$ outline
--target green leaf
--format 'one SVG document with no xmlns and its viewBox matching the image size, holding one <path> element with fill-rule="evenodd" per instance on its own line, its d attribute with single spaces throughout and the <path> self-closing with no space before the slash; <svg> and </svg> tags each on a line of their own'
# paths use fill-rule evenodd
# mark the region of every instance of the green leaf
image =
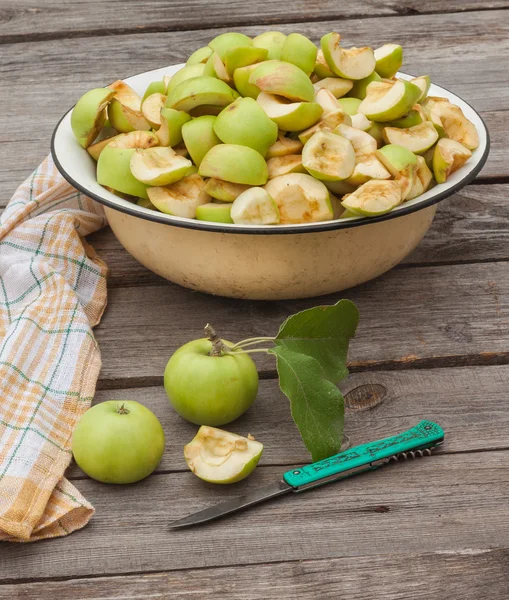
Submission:
<svg viewBox="0 0 509 600">
<path fill-rule="evenodd" d="M 324 372 L 319 362 L 311 356 L 297 352 L 283 346 L 279 346 L 269 351 L 276 355 L 280 387 L 283 392 L 290 400 L 292 416 L 299 430 L 305 444 L 312 456 L 314 462 L 324 459 L 338 452 L 342 442 L 344 417 L 344 404 L 343 397 L 337 386 L 324 376 Z"/>
<path fill-rule="evenodd" d="M 348 375 L 346 364 L 349 341 L 355 334 L 359 318 L 359 313 L 356 305 L 347 300 L 342 300 L 332 306 L 320 306 L 305 310 L 289 317 L 281 326 L 274 343 L 279 348 L 284 348 L 313 357 L 319 362 L 327 378 L 336 384 Z"/>
</svg>

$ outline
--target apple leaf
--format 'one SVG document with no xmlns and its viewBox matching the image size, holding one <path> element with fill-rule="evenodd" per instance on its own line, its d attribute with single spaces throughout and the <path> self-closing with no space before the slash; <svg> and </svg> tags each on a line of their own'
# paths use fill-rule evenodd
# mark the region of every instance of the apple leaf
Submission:
<svg viewBox="0 0 509 600">
<path fill-rule="evenodd" d="M 347 300 L 342 300 L 331 306 L 320 306 L 305 310 L 289 317 L 281 326 L 274 342 L 277 348 L 283 348 L 315 358 L 321 366 L 325 377 L 334 383 L 338 383 L 348 375 L 346 364 L 349 341 L 355 334 L 359 318 L 359 313 L 356 305 Z"/>
<path fill-rule="evenodd" d="M 324 459 L 338 452 L 341 446 L 342 441 L 344 417 L 344 401 L 341 393 L 334 383 L 327 378 L 321 365 L 313 356 L 292 350 L 285 346 L 280 345 L 270 350 L 276 356 L 280 387 L 290 401 L 292 416 L 299 430 L 305 444 L 312 456 L 314 462 Z"/>
</svg>

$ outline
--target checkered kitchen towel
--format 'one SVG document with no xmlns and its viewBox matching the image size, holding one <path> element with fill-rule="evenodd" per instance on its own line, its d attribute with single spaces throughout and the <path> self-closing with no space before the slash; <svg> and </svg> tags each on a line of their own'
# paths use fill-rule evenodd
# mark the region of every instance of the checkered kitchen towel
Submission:
<svg viewBox="0 0 509 600">
<path fill-rule="evenodd" d="M 77 420 L 90 405 L 101 365 L 100 353 L 91 330 L 99 321 L 106 305 L 106 267 L 83 238 L 106 224 L 101 207 L 69 185 L 58 173 L 51 159 L 47 158 L 33 174 L 18 189 L 0 218 L 0 540 L 29 541 L 65 535 L 84 526 L 95 510 L 63 475 L 71 459 L 71 436 Z"/>
</svg>

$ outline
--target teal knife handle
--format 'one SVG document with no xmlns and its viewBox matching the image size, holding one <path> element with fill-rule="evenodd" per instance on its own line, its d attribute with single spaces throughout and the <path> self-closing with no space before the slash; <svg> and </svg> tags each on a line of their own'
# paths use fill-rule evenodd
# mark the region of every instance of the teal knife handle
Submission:
<svg viewBox="0 0 509 600">
<path fill-rule="evenodd" d="M 414 427 L 398 435 L 354 447 L 323 460 L 294 470 L 287 471 L 283 476 L 285 482 L 295 488 L 300 488 L 314 483 L 319 486 L 322 480 L 340 478 L 341 474 L 355 469 L 356 472 L 375 468 L 380 465 L 372 464 L 387 459 L 396 454 L 417 450 L 422 450 L 433 446 L 442 441 L 444 437 L 444 432 L 440 426 L 431 421 L 425 420 Z M 361 468 L 366 465 L 366 469 Z"/>
</svg>

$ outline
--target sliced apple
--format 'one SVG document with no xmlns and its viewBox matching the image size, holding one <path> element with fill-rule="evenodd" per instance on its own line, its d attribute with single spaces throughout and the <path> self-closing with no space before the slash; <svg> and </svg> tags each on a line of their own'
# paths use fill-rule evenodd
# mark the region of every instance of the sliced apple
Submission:
<svg viewBox="0 0 509 600">
<path fill-rule="evenodd" d="M 323 114 L 327 114 L 334 111 L 338 109 L 339 106 L 338 101 L 335 97 L 328 89 L 322 88 L 316 92 L 315 98 L 317 103 L 321 106 L 323 110 Z"/>
<path fill-rule="evenodd" d="M 377 142 L 379 148 L 384 145 L 385 142 L 383 138 L 383 134 L 384 124 L 370 121 L 371 124 L 365 131 L 371 135 Z M 352 127 L 354 120 L 352 117 Z M 363 113 L 358 113 L 361 114 Z"/>
<path fill-rule="evenodd" d="M 99 184 L 105 187 L 112 188 L 118 192 L 137 197 L 147 198 L 147 185 L 141 182 L 134 177 L 131 172 L 130 165 L 131 158 L 137 150 L 133 148 L 128 148 L 116 147 L 114 141 L 105 147 L 100 154 L 97 164 L 97 180 Z"/>
<path fill-rule="evenodd" d="M 188 218 L 196 218 L 196 207 L 210 202 L 210 198 L 205 191 L 205 183 L 201 177 L 197 174 L 191 174 L 172 184 L 162 187 L 149 187 L 147 191 L 150 200 L 158 210 L 164 213 L 176 216 Z"/>
<path fill-rule="evenodd" d="M 340 34 L 333 32 L 322 37 L 320 42 L 322 51 L 327 64 L 333 73 L 342 78 L 353 80 L 360 80 L 367 77 L 374 71 L 376 62 L 374 54 L 372 49 L 367 47 L 345 49 L 340 47 Z"/>
<path fill-rule="evenodd" d="M 407 81 L 401 80 L 390 82 L 373 82 L 368 85 L 366 98 L 364 99 L 359 107 L 359 112 L 365 114 L 368 119 L 381 122 L 391 121 L 400 118 L 409 112 L 409 111 L 415 103 L 421 92 L 419 88 Z"/>
<path fill-rule="evenodd" d="M 113 128 L 120 132 L 125 132 L 145 130 L 150 130 L 151 125 L 143 115 L 141 111 L 141 98 L 133 89 L 122 81 L 116 81 L 108 87 L 115 91 L 115 97 L 108 106 L 108 118 Z"/>
<path fill-rule="evenodd" d="M 433 156 L 433 171 L 437 183 L 443 183 L 447 180 L 449 176 L 465 164 L 472 154 L 469 148 L 452 139 L 442 138 L 438 142 L 435 148 Z"/>
<path fill-rule="evenodd" d="M 141 111 L 143 115 L 153 128 L 158 128 L 161 124 L 161 109 L 165 108 L 166 95 L 159 93 L 154 93 L 149 96 L 142 102 Z"/>
<path fill-rule="evenodd" d="M 186 147 L 195 165 L 199 167 L 204 157 L 211 148 L 222 142 L 214 132 L 214 124 L 217 117 L 205 115 L 194 119 L 182 125 L 181 133 Z"/>
<path fill-rule="evenodd" d="M 267 165 L 263 157 L 256 151 L 249 147 L 236 144 L 220 144 L 211 148 L 207 153 L 201 162 L 199 168 L 199 174 L 204 177 L 213 177 L 236 183 L 256 186 L 265 184 L 268 179 L 268 172 Z"/>
<path fill-rule="evenodd" d="M 218 54 L 214 51 L 205 65 L 205 68 L 203 72 L 203 76 L 207 76 L 216 77 L 230 85 L 233 83 L 232 77 L 228 72 L 225 65 Z"/>
<path fill-rule="evenodd" d="M 326 89 L 333 94 L 335 98 L 341 98 L 351 90 L 353 86 L 353 82 L 350 80 L 343 79 L 336 77 L 327 77 L 320 80 L 313 84 L 314 87 L 317 92 L 321 89 Z"/>
<path fill-rule="evenodd" d="M 72 111 L 71 116 L 71 127 L 74 135 L 82 147 L 86 148 L 91 145 L 98 136 L 106 120 L 106 109 L 116 93 L 109 88 L 96 88 L 85 93 L 78 101 Z"/>
<path fill-rule="evenodd" d="M 334 131 L 334 132 L 344 137 L 350 141 L 355 152 L 356 160 L 362 162 L 363 158 L 376 152 L 377 148 L 377 142 L 371 135 L 367 133 L 347 125 L 341 124 Z"/>
<path fill-rule="evenodd" d="M 250 147 L 257 151 L 263 156 L 277 139 L 278 135 L 278 126 L 269 118 L 258 102 L 251 98 L 239 98 L 222 110 L 214 122 L 214 131 L 221 141 L 228 144 L 237 144 Z"/>
<path fill-rule="evenodd" d="M 398 145 L 390 144 L 376 151 L 376 156 L 390 173 L 394 177 L 396 177 L 409 168 L 415 168 L 417 165 L 417 157 L 408 148 Z"/>
<path fill-rule="evenodd" d="M 330 192 L 339 196 L 343 196 L 343 195 L 351 193 L 358 187 L 353 185 L 344 180 L 340 181 L 323 181 L 324 184 Z"/>
<path fill-rule="evenodd" d="M 243 47 L 239 47 L 233 48 L 227 51 L 224 56 L 224 65 L 230 78 L 238 68 L 240 68 L 261 62 L 267 59 L 268 51 L 263 48 L 259 48 L 252 46 L 247 46 Z"/>
<path fill-rule="evenodd" d="M 263 445 L 255 440 L 252 436 L 244 437 L 208 426 L 201 426 L 195 438 L 184 447 L 184 457 L 189 468 L 199 478 L 210 483 L 221 484 L 228 484 L 235 483 L 244 479 L 252 473 L 259 461 L 263 451 Z"/>
<path fill-rule="evenodd" d="M 293 102 L 281 96 L 261 92 L 256 99 L 258 103 L 270 119 L 281 129 L 285 131 L 300 131 L 311 126 L 319 120 L 323 112 L 322 106 L 315 102 Z"/>
<path fill-rule="evenodd" d="M 347 93 L 348 97 L 353 97 L 362 100 L 364 100 L 367 94 L 367 89 L 368 85 L 374 81 L 379 82 L 381 81 L 381 77 L 374 71 L 365 78 L 353 82 L 353 88 Z"/>
<path fill-rule="evenodd" d="M 209 42 L 208 46 L 219 55 L 222 60 L 224 59 L 226 53 L 233 48 L 251 46 L 253 45 L 253 39 L 243 34 L 235 32 L 228 32 L 217 36 Z"/>
<path fill-rule="evenodd" d="M 407 148 L 415 154 L 421 154 L 433 146 L 439 138 L 437 131 L 431 122 L 426 121 L 412 127 L 406 128 L 384 127 L 384 138 L 388 144 L 396 144 Z"/>
<path fill-rule="evenodd" d="M 346 182 L 355 187 L 357 187 L 372 179 L 383 180 L 391 178 L 391 175 L 376 156 L 372 155 L 362 156 L 362 161 L 356 163 L 352 175 L 345 180 Z"/>
<path fill-rule="evenodd" d="M 257 87 L 264 92 L 281 96 L 294 101 L 312 102 L 314 99 L 314 88 L 308 76 L 298 67 L 290 63 L 279 61 L 266 61 L 259 64 L 250 75 L 249 82 Z"/>
<path fill-rule="evenodd" d="M 280 219 L 281 224 L 289 224 L 326 221 L 333 219 L 333 211 L 328 190 L 322 182 L 307 174 L 294 173 L 270 179 L 264 188 L 275 201 L 279 209 Z"/>
<path fill-rule="evenodd" d="M 233 223 L 231 216 L 231 205 L 223 203 L 207 203 L 196 207 L 196 219 L 206 221 L 224 223 Z"/>
<path fill-rule="evenodd" d="M 330 69 L 325 59 L 323 52 L 320 47 L 317 53 L 317 57 L 314 69 L 314 74 L 319 80 L 327 78 L 335 78 L 336 76 L 334 72 Z"/>
<path fill-rule="evenodd" d="M 187 66 L 186 66 L 179 70 L 172 76 L 168 82 L 167 87 L 166 94 L 169 95 L 171 91 L 177 87 L 181 83 L 186 80 L 198 77 L 204 75 L 205 65 L 206 64 L 199 63 Z"/>
<path fill-rule="evenodd" d="M 414 174 L 413 184 L 407 196 L 407 201 L 415 198 L 427 191 L 433 177 L 431 170 L 428 167 L 425 160 L 422 156 L 417 156 L 417 167 Z"/>
<path fill-rule="evenodd" d="M 333 131 L 338 125 L 343 124 L 351 125 L 351 119 L 349 115 L 340 108 L 323 116 L 316 124 L 301 132 L 298 137 L 300 141 L 304 144 L 311 138 L 311 136 L 320 131 Z"/>
<path fill-rule="evenodd" d="M 282 48 L 287 36 L 281 32 L 275 31 L 269 31 L 256 36 L 253 40 L 253 46 L 259 48 L 263 48 L 267 50 L 267 60 L 280 60 Z"/>
<path fill-rule="evenodd" d="M 250 97 L 256 100 L 261 90 L 253 84 L 249 83 L 249 79 L 253 71 L 257 68 L 258 64 L 254 64 L 238 68 L 234 71 L 233 76 L 234 85 L 239 93 L 244 97 Z"/>
<path fill-rule="evenodd" d="M 429 91 L 431 84 L 431 78 L 427 75 L 423 75 L 425 76 L 420 76 L 409 80 L 421 90 L 421 95 L 416 102 L 421 102 L 427 95 Z"/>
<path fill-rule="evenodd" d="M 147 131 L 135 131 L 132 132 L 120 134 L 113 137 L 108 145 L 114 148 L 122 148 L 126 149 L 135 148 L 150 148 L 158 145 L 159 140 L 155 133 Z"/>
<path fill-rule="evenodd" d="M 420 124 L 426 121 L 426 117 L 422 108 L 419 104 L 415 104 L 414 106 L 407 114 L 400 118 L 386 123 L 386 126 L 390 127 L 403 128 L 407 128 L 415 126 Z"/>
<path fill-rule="evenodd" d="M 102 151 L 116 136 L 110 136 L 103 139 L 87 147 L 87 151 L 94 160 L 97 161 Z"/>
<path fill-rule="evenodd" d="M 213 51 L 209 46 L 205 46 L 200 48 L 191 54 L 186 63 L 186 66 L 190 66 L 196 64 L 202 64 L 206 63 Z"/>
<path fill-rule="evenodd" d="M 280 132 L 279 138 L 269 149 L 266 155 L 267 159 L 275 157 L 279 157 L 293 154 L 297 154 L 302 151 L 303 145 L 300 141 L 301 140 L 285 137 L 284 132 Z"/>
<path fill-rule="evenodd" d="M 158 80 L 160 81 L 151 82 L 148 86 L 142 98 L 142 104 L 147 98 L 153 94 L 157 93 L 161 94 L 166 95 L 167 86 L 164 80 Z"/>
<path fill-rule="evenodd" d="M 184 80 L 168 93 L 166 107 L 189 112 L 198 106 L 205 105 L 219 106 L 223 107 L 232 103 L 239 96 L 236 92 L 224 82 L 213 77 L 202 76 Z"/>
<path fill-rule="evenodd" d="M 314 134 L 305 144 L 302 153 L 302 164 L 309 173 L 314 177 L 321 180 L 336 181 L 345 179 L 352 175 L 355 165 L 355 154 L 354 149 L 350 141 L 344 137 L 330 132 L 322 131 Z"/>
<path fill-rule="evenodd" d="M 269 179 L 272 179 L 279 176 L 297 172 L 306 172 L 306 171 L 302 164 L 302 157 L 299 153 L 295 155 L 289 155 L 271 158 L 267 160 Z"/>
<path fill-rule="evenodd" d="M 181 143 L 183 139 L 182 134 L 182 128 L 184 124 L 191 120 L 191 116 L 187 112 L 166 108 L 160 110 L 161 121 L 161 125 L 157 132 L 157 136 L 159 139 L 159 145 L 164 146 L 175 146 Z"/>
<path fill-rule="evenodd" d="M 374 54 L 376 62 L 375 71 L 383 78 L 392 78 L 399 70 L 403 62 L 403 49 L 399 44 L 387 43 L 374 51 Z"/>
<path fill-rule="evenodd" d="M 205 190 L 212 198 L 221 201 L 231 203 L 243 192 L 250 188 L 250 186 L 226 181 L 216 178 L 210 178 L 206 181 Z"/>
<path fill-rule="evenodd" d="M 162 186 L 171 184 L 181 179 L 188 174 L 190 169 L 193 165 L 191 161 L 178 155 L 169 147 L 155 147 L 147 149 L 136 149 L 130 161 L 131 172 L 138 181 L 153 186 Z"/>
<path fill-rule="evenodd" d="M 363 113 L 357 113 L 351 116 L 351 126 L 363 131 L 368 131 L 373 127 L 374 122 L 369 120 Z M 381 145 L 382 139 L 382 134 L 380 133 L 379 139 L 375 138 L 380 146 Z M 374 135 L 371 133 L 370 131 L 370 135 Z"/>
<path fill-rule="evenodd" d="M 280 220 L 278 207 L 274 200 L 264 188 L 260 187 L 252 187 L 242 193 L 236 198 L 231 206 L 231 218 L 235 224 L 252 224 L 265 225 L 278 224 Z"/>
<path fill-rule="evenodd" d="M 351 116 L 358 114 L 358 110 L 360 105 L 362 101 L 356 98 L 347 97 L 349 98 L 342 98 L 338 100 L 338 104 L 345 112 Z"/>
<path fill-rule="evenodd" d="M 464 114 L 460 107 L 450 103 L 440 102 L 434 104 L 430 112 L 431 115 L 438 115 L 445 131 L 447 137 L 456 141 L 471 150 L 476 149 L 479 145 L 479 136 L 474 125 Z"/>
<path fill-rule="evenodd" d="M 148 198 L 139 198 L 136 203 L 137 205 L 148 209 L 157 211 L 157 209 Z"/>
<path fill-rule="evenodd" d="M 314 70 L 317 54 L 317 48 L 314 43 L 306 37 L 298 33 L 291 33 L 286 38 L 281 50 L 281 60 L 295 65 L 305 72 L 309 77 Z"/>
<path fill-rule="evenodd" d="M 375 180 L 374 179 L 365 183 L 352 193 L 345 196 L 342 200 L 342 204 L 344 208 L 356 214 L 364 216 L 375 216 L 384 214 L 391 211 L 403 201 L 400 185 L 396 181 L 390 180 Z"/>
</svg>

